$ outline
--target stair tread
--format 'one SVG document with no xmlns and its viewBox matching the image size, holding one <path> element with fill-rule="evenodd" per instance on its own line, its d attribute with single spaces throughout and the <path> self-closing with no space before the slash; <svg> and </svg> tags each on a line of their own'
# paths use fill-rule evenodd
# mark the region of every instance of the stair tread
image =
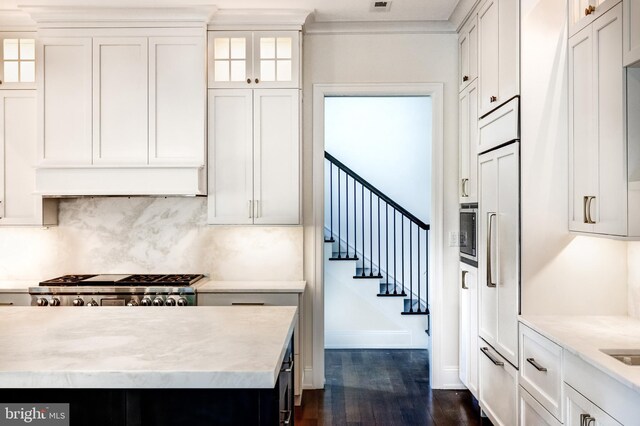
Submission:
<svg viewBox="0 0 640 426">
<path fill-rule="evenodd" d="M 404 299 L 404 309 L 402 315 L 430 315 L 429 309 L 422 304 L 415 298 L 411 299 Z"/>
<path fill-rule="evenodd" d="M 374 269 L 372 275 L 371 273 L 371 269 L 369 268 L 364 268 L 364 275 L 363 272 L 363 268 L 357 266 L 355 274 L 352 278 L 359 279 L 378 279 L 382 278 L 382 276 L 378 271 Z"/>
<path fill-rule="evenodd" d="M 359 260 L 359 258 L 351 253 L 348 258 L 346 252 L 340 252 L 342 253 L 334 252 L 330 258 L 328 259 L 331 260 L 338 260 L 336 261 L 345 260 Z M 342 257 L 337 257 L 340 255 Z"/>
<path fill-rule="evenodd" d="M 408 295 L 402 291 L 402 287 L 396 284 L 395 289 L 393 283 L 389 283 L 388 288 L 386 282 L 384 283 L 380 283 L 380 287 L 378 295 L 380 297 L 405 297 Z M 388 294 L 387 292 L 388 289 Z"/>
</svg>

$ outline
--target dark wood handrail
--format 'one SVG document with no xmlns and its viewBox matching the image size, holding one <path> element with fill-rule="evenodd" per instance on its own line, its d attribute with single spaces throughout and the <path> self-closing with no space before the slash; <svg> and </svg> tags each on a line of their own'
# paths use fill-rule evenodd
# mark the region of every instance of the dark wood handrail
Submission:
<svg viewBox="0 0 640 426">
<path fill-rule="evenodd" d="M 372 185 L 363 178 L 333 156 L 325 151 L 325 158 L 335 165 L 356 181 L 373 193 L 390 206 L 414 223 L 420 228 L 426 230 L 430 230 L 430 225 L 425 223 L 419 219 Z"/>
</svg>

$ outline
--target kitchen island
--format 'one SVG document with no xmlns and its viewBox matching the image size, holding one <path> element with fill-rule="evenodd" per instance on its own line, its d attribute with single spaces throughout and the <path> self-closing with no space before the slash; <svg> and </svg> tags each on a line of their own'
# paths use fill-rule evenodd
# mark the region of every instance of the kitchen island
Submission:
<svg viewBox="0 0 640 426">
<path fill-rule="evenodd" d="M 0 403 L 70 403 L 71 424 L 120 425 L 277 424 L 292 417 L 292 338 L 298 310 L 294 307 L 248 307 L 167 307 L 159 309 L 120 307 L 67 307 L 49 308 L 17 307 L 3 310 L 0 320 Z"/>
</svg>

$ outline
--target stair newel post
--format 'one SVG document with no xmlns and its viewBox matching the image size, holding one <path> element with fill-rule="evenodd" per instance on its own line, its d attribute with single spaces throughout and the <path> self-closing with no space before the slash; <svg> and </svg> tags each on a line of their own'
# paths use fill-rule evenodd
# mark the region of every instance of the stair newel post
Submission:
<svg viewBox="0 0 640 426">
<path fill-rule="evenodd" d="M 409 242 L 410 247 L 409 258 L 410 262 L 409 266 L 410 288 L 409 296 L 410 296 L 409 312 L 413 312 L 413 298 L 412 279 L 413 275 L 412 260 L 413 260 L 412 251 L 413 246 L 412 243 L 412 222 L 410 222 L 409 227 Z"/>
<path fill-rule="evenodd" d="M 421 259 L 420 254 L 420 227 L 418 227 L 417 230 L 417 288 L 418 286 L 417 305 L 418 305 L 417 312 L 421 312 L 421 307 L 420 296 L 421 292 L 420 279 L 421 279 L 420 274 L 420 263 Z"/>
<path fill-rule="evenodd" d="M 339 167 L 337 171 L 338 181 L 338 239 L 337 243 L 338 247 L 338 259 L 342 258 L 341 257 L 341 176 Z"/>
<path fill-rule="evenodd" d="M 393 289 L 394 289 L 393 294 L 397 296 L 397 276 L 396 269 L 397 265 L 396 250 L 396 229 L 397 231 L 396 220 L 397 212 L 394 208 L 393 211 L 393 227 L 394 225 L 393 234 L 393 269 L 394 275 L 393 273 L 394 278 Z"/>
<path fill-rule="evenodd" d="M 364 185 L 361 184 L 361 203 L 362 225 L 362 277 L 365 277 L 366 273 L 365 272 L 365 216 L 364 193 Z"/>
<path fill-rule="evenodd" d="M 378 236 L 377 240 L 378 244 L 378 266 L 380 270 L 382 265 L 381 260 L 381 244 L 380 240 L 381 236 L 380 227 L 380 198 L 378 195 L 377 200 L 377 216 L 378 232 Z"/>
<path fill-rule="evenodd" d="M 373 193 L 369 190 L 370 212 L 369 218 L 370 224 L 370 275 L 372 278 L 373 274 L 373 226 L 372 205 L 372 201 Z"/>
<path fill-rule="evenodd" d="M 345 173 L 345 201 L 346 207 L 345 211 L 346 227 L 346 258 L 349 259 L 349 176 Z"/>
<path fill-rule="evenodd" d="M 425 277 L 425 311 L 429 314 L 429 270 L 430 272 L 429 263 L 429 229 L 425 229 L 425 271 L 426 272 Z"/>
<path fill-rule="evenodd" d="M 353 179 L 353 204 L 354 212 L 353 216 L 354 220 L 354 257 L 355 260 L 357 257 L 357 198 L 356 185 L 356 181 L 357 180 Z"/>
<path fill-rule="evenodd" d="M 405 216 L 401 214 L 401 259 L 402 271 L 401 275 L 402 283 L 402 294 L 406 293 L 405 292 L 405 273 L 404 252 L 404 222 Z"/>
<path fill-rule="evenodd" d="M 333 240 L 333 164 L 330 160 L 329 165 L 330 163 L 330 217 L 330 236 L 329 240 Z"/>
<path fill-rule="evenodd" d="M 389 295 L 389 252 L 388 231 L 389 224 L 388 211 L 388 204 L 389 203 L 385 202 L 385 251 L 386 273 L 386 294 Z"/>
</svg>

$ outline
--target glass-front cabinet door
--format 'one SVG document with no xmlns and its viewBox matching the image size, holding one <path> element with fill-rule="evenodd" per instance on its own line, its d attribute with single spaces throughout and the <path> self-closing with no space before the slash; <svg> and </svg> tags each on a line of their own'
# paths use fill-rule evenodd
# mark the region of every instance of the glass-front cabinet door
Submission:
<svg viewBox="0 0 640 426">
<path fill-rule="evenodd" d="M 4 33 L 0 33 L 0 89 L 35 89 L 35 33 L 27 33 L 8 32 Z"/>
<path fill-rule="evenodd" d="M 299 32 L 295 31 L 277 32 L 273 31 L 253 32 L 231 31 L 210 31 L 208 39 L 209 65 L 209 72 L 208 79 L 210 88 L 299 88 L 300 48 Z"/>
</svg>

